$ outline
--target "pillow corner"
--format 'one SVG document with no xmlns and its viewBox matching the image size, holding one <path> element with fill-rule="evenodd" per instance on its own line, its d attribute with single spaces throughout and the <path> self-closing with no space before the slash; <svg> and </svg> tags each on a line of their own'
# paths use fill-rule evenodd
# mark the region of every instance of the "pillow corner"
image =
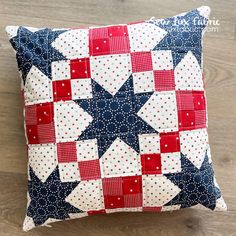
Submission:
<svg viewBox="0 0 236 236">
<path fill-rule="evenodd" d="M 6 25 L 8 26 L 5 26 L 5 31 L 8 36 L 9 40 L 10 39 L 16 36 L 19 28 L 19 26 L 10 25 Z"/>
</svg>

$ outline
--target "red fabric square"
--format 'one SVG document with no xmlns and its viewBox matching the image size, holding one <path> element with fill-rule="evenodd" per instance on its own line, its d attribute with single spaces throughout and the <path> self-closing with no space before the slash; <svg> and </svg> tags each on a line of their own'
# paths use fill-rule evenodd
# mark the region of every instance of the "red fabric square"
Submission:
<svg viewBox="0 0 236 236">
<path fill-rule="evenodd" d="M 124 207 L 128 207 L 126 208 L 133 207 L 142 207 L 142 194 L 138 194 L 140 193 L 136 194 L 130 194 L 124 195 Z"/>
<path fill-rule="evenodd" d="M 194 110 L 193 95 L 192 91 L 182 91 L 178 90 L 177 92 L 176 90 L 176 98 L 178 110 Z"/>
<path fill-rule="evenodd" d="M 123 195 L 123 193 L 122 182 L 123 182 L 121 177 L 115 177 L 111 178 L 104 178 L 102 179 L 103 191 L 104 195 Z"/>
<path fill-rule="evenodd" d="M 129 177 L 109 178 L 102 179 L 103 185 L 103 191 L 104 195 L 105 207 L 108 209 L 127 207 L 138 207 L 142 206 L 142 177 L 140 176 L 127 176 Z"/>
<path fill-rule="evenodd" d="M 75 79 L 82 78 L 80 79 L 86 78 L 90 78 L 90 59 L 88 58 L 83 58 L 79 59 L 74 59 L 70 61 L 70 69 L 71 79 Z"/>
<path fill-rule="evenodd" d="M 185 130 L 191 130 L 196 128 L 195 125 L 195 111 L 193 110 L 181 110 L 183 111 L 178 111 L 179 128 L 180 131 Z"/>
<path fill-rule="evenodd" d="M 109 37 L 120 36 L 127 37 L 128 35 L 128 30 L 126 25 L 119 25 L 115 26 L 109 26 L 108 29 L 108 33 Z"/>
<path fill-rule="evenodd" d="M 161 157 L 160 153 L 156 153 L 158 154 L 141 154 L 142 174 L 161 174 L 162 169 L 161 166 Z"/>
<path fill-rule="evenodd" d="M 108 32 L 110 47 L 110 53 L 113 54 L 117 54 L 126 53 L 130 52 L 130 45 L 128 36 L 128 32 L 126 24 L 125 26 L 117 25 L 119 26 L 112 26 L 108 27 Z"/>
<path fill-rule="evenodd" d="M 140 176 L 130 176 L 126 177 L 122 177 L 123 181 L 123 192 L 124 196 L 126 194 L 133 194 L 142 193 L 142 177 Z"/>
<path fill-rule="evenodd" d="M 53 122 L 53 103 L 44 103 L 42 104 L 37 104 L 37 123 L 40 124 L 47 124 Z"/>
<path fill-rule="evenodd" d="M 206 109 L 206 105 L 205 96 L 203 91 L 176 91 L 176 95 L 178 110 L 204 110 Z"/>
<path fill-rule="evenodd" d="M 194 91 L 193 94 L 193 99 L 194 109 L 197 110 L 206 110 L 206 103 L 205 99 L 204 92 L 200 91 Z"/>
<path fill-rule="evenodd" d="M 53 81 L 53 93 L 54 101 L 59 101 L 63 100 L 63 101 L 67 100 L 71 100 L 72 99 L 71 92 L 71 85 L 70 80 L 59 80 L 57 81 Z"/>
<path fill-rule="evenodd" d="M 78 162 L 78 165 L 80 173 L 81 180 L 86 180 L 97 179 L 101 177 L 100 170 L 99 160 L 90 160 L 88 161 L 82 161 Z"/>
<path fill-rule="evenodd" d="M 130 45 L 128 37 L 124 36 L 120 37 L 122 36 L 118 36 L 114 37 L 110 37 L 109 39 L 110 49 L 110 53 L 112 54 L 116 54 L 129 53 L 130 51 Z"/>
<path fill-rule="evenodd" d="M 154 77 L 155 91 L 164 91 L 173 90 L 175 89 L 174 72 L 173 70 L 154 70 Z"/>
<path fill-rule="evenodd" d="M 62 143 L 58 143 L 57 146 L 57 150 L 58 162 L 61 163 L 77 162 L 77 155 L 76 146 L 76 142 L 66 142 Z"/>
<path fill-rule="evenodd" d="M 134 72 L 138 72 L 149 71 L 153 70 L 152 63 L 152 59 L 151 52 L 134 52 L 136 53 L 131 53 L 132 71 Z"/>
<path fill-rule="evenodd" d="M 89 29 L 89 40 L 100 39 L 108 38 L 108 27 L 101 27 L 97 28 Z"/>
<path fill-rule="evenodd" d="M 110 54 L 110 43 L 108 38 L 98 38 L 100 39 L 96 39 L 90 40 L 89 46 L 90 54 L 90 55 L 94 56 Z"/>
<path fill-rule="evenodd" d="M 37 125 L 27 125 L 26 123 L 26 133 L 29 145 L 30 144 L 38 144 L 39 142 L 38 132 Z"/>
<path fill-rule="evenodd" d="M 176 91 L 176 96 L 178 111 L 179 129 L 180 131 L 187 130 L 191 130 L 201 128 L 205 128 L 207 120 L 206 119 L 206 105 L 205 96 L 203 91 Z"/>
<path fill-rule="evenodd" d="M 37 125 L 38 133 L 39 143 L 51 143 L 55 142 L 56 138 L 55 137 L 55 130 L 54 123 L 49 123 L 47 124 L 41 124 Z"/>
<path fill-rule="evenodd" d="M 26 133 L 28 141 L 29 144 L 50 143 L 55 142 L 55 129 L 53 121 L 52 107 L 52 103 L 44 103 L 46 104 L 41 104 L 35 105 L 36 114 L 38 118 L 37 119 L 33 118 L 33 122 L 30 117 L 26 118 L 29 119 L 28 123 L 35 123 L 37 120 L 37 124 L 32 125 L 26 124 Z"/>
<path fill-rule="evenodd" d="M 29 106 L 25 106 L 25 121 L 26 125 L 36 125 L 37 123 L 37 106 L 35 105 L 27 105 Z"/>
<path fill-rule="evenodd" d="M 126 53 L 130 52 L 130 46 L 129 42 L 127 26 L 123 26 L 117 25 L 119 26 L 111 26 L 99 28 L 91 29 L 89 31 L 89 47 L 90 55 L 95 56 L 102 55 L 115 54 Z"/>
<path fill-rule="evenodd" d="M 120 208 L 124 208 L 124 196 L 104 196 L 104 200 L 105 208 L 108 209 Z"/>
<path fill-rule="evenodd" d="M 196 110 L 195 113 L 195 128 L 197 129 L 202 128 L 206 128 L 207 119 L 206 114 L 206 110 Z"/>
<path fill-rule="evenodd" d="M 179 152 L 180 150 L 180 144 L 179 133 L 177 132 L 170 132 L 168 133 L 160 133 L 160 147 L 161 153 Z"/>
</svg>

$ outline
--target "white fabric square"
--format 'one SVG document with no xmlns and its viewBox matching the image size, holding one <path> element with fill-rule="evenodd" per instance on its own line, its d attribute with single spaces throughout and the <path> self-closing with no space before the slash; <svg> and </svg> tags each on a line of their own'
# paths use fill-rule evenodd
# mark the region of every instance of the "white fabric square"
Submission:
<svg viewBox="0 0 236 236">
<path fill-rule="evenodd" d="M 50 102 L 53 100 L 52 95 L 52 81 L 36 67 L 32 66 L 27 76 L 26 81 L 24 88 L 24 93 L 25 105 L 37 104 L 39 103 Z"/>
<path fill-rule="evenodd" d="M 75 141 L 88 126 L 92 120 L 93 118 L 86 112 L 76 103 L 72 101 L 67 101 L 69 102 L 60 102 L 54 103 L 55 124 L 56 134 L 57 141 L 61 141 L 65 142 L 70 141 Z"/>
<path fill-rule="evenodd" d="M 155 91 L 154 80 L 154 76 L 153 71 L 144 71 L 146 72 L 141 72 L 133 73 L 134 93 L 150 92 Z"/>
<path fill-rule="evenodd" d="M 140 151 L 141 154 L 149 154 L 160 153 L 160 138 L 159 134 L 141 134 L 143 135 L 139 135 L 139 139 Z"/>
<path fill-rule="evenodd" d="M 101 175 L 103 177 L 113 177 L 128 176 L 137 175 L 141 174 L 141 164 L 139 154 L 133 149 L 120 139 L 118 137 L 111 145 L 109 148 L 103 155 L 100 159 Z"/>
<path fill-rule="evenodd" d="M 70 74 L 70 61 L 68 60 L 64 60 L 60 61 L 56 61 L 52 62 L 52 67 L 51 65 L 52 71 L 52 79 L 53 81 L 62 80 L 70 79 L 71 75 Z"/>
<path fill-rule="evenodd" d="M 208 149 L 208 135 L 207 130 L 208 129 L 204 128 L 203 129 L 199 129 L 187 131 L 181 131 L 180 134 L 180 142 L 181 152 L 198 168 L 200 168 L 205 157 L 206 152 Z"/>
<path fill-rule="evenodd" d="M 204 90 L 204 85 L 202 75 L 202 71 L 198 62 L 196 58 L 191 51 L 189 51 L 175 68 L 174 73 L 176 88 L 178 90 Z"/>
<path fill-rule="evenodd" d="M 87 78 L 89 79 L 72 79 L 71 81 L 72 99 L 72 100 L 77 99 L 83 99 L 92 98 L 92 90 L 91 79 Z"/>
<path fill-rule="evenodd" d="M 131 74 L 132 69 L 131 68 L 131 61 L 130 54 L 115 54 L 113 55 L 109 55 L 93 57 L 90 57 L 91 78 L 94 80 L 103 87 L 110 93 L 113 95 L 118 91 Z"/>
<path fill-rule="evenodd" d="M 181 190 L 179 189 L 177 185 L 176 185 L 164 176 L 156 175 L 144 175 L 142 176 L 143 180 L 143 206 L 146 207 L 156 207 L 165 205 L 167 203 L 177 195 Z"/>
<path fill-rule="evenodd" d="M 69 182 L 78 181 L 80 180 L 80 176 L 78 167 L 78 163 L 76 162 L 72 162 L 68 163 L 59 163 L 59 170 L 60 178 L 62 182 Z"/>
<path fill-rule="evenodd" d="M 79 161 L 83 161 L 94 160 L 98 159 L 98 154 L 97 139 L 92 139 L 90 140 L 78 141 L 76 142 L 77 156 L 77 160 Z"/>
<path fill-rule="evenodd" d="M 154 128 L 156 130 L 160 132 L 168 132 L 177 131 L 178 129 L 178 122 L 177 109 L 175 91 L 164 91 L 162 92 L 154 92 L 153 94 L 141 109 L 139 110 L 138 115 Z"/>
<path fill-rule="evenodd" d="M 181 156 L 180 152 L 174 152 L 170 153 L 161 153 L 161 159 L 162 169 L 162 173 L 165 174 L 172 173 L 181 172 Z"/>
<path fill-rule="evenodd" d="M 152 57 L 153 70 L 169 70 L 173 69 L 173 63 L 172 54 L 170 50 L 154 50 L 156 51 L 151 51 Z"/>
<path fill-rule="evenodd" d="M 39 179 L 44 183 L 49 176 L 52 172 L 53 172 L 57 165 L 57 157 L 56 148 L 54 144 L 37 144 L 33 145 L 28 145 L 28 152 L 29 164 L 32 169 Z"/>
<path fill-rule="evenodd" d="M 142 23 L 133 24 L 126 26 L 128 27 L 128 31 L 130 43 L 131 52 L 135 52 L 148 51 L 152 50 L 165 36 L 167 32 L 159 27 L 151 23 L 144 22 Z"/>
<path fill-rule="evenodd" d="M 102 187 L 102 183 L 101 179 L 96 180 L 82 181 L 78 184 L 78 185 L 65 200 L 75 207 L 84 211 L 100 210 L 105 208 L 104 204 Z"/>
<path fill-rule="evenodd" d="M 53 43 L 52 41 L 52 46 L 65 56 L 66 58 L 71 59 L 75 59 L 79 58 L 88 57 L 89 55 L 89 30 L 87 29 L 73 29 L 68 31 L 67 31 L 59 35 Z"/>
</svg>

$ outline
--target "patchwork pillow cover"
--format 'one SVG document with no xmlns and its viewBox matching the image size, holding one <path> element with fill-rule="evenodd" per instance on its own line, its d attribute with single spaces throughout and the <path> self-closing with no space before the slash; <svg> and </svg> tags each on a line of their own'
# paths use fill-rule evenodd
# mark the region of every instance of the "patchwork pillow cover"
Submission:
<svg viewBox="0 0 236 236">
<path fill-rule="evenodd" d="M 135 23 L 84 28 L 56 29 L 11 26 L 5 27 L 15 52 L 21 77 L 25 104 L 24 113 L 29 162 L 28 201 L 27 214 L 22 228 L 26 231 L 38 226 L 61 220 L 78 218 L 99 213 L 108 213 L 124 211 L 168 211 L 200 205 L 215 210 L 227 210 L 214 176 L 208 140 L 206 102 L 204 87 L 202 61 L 202 37 L 206 27 L 210 11 L 208 7 L 201 7 L 192 11 L 162 20 L 153 18 L 149 20 Z"/>
</svg>

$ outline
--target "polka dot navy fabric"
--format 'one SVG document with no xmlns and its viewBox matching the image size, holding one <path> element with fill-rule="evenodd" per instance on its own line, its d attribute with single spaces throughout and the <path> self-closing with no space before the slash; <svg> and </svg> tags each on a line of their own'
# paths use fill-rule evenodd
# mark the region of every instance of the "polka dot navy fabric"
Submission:
<svg viewBox="0 0 236 236">
<path fill-rule="evenodd" d="M 56 29 L 9 26 L 6 29 L 15 52 L 21 78 L 25 104 L 24 113 L 29 162 L 28 167 L 28 199 L 27 212 L 23 227 L 26 232 L 36 226 L 45 225 L 56 221 L 78 218 L 90 215 L 127 211 L 133 212 L 148 211 L 162 212 L 191 207 L 204 207 L 214 210 L 227 210 L 213 171 L 207 128 L 206 98 L 204 88 L 202 57 L 202 40 L 209 16 L 209 7 L 201 7 L 189 12 L 165 19 L 153 19 L 125 24 L 83 28 Z"/>
</svg>

